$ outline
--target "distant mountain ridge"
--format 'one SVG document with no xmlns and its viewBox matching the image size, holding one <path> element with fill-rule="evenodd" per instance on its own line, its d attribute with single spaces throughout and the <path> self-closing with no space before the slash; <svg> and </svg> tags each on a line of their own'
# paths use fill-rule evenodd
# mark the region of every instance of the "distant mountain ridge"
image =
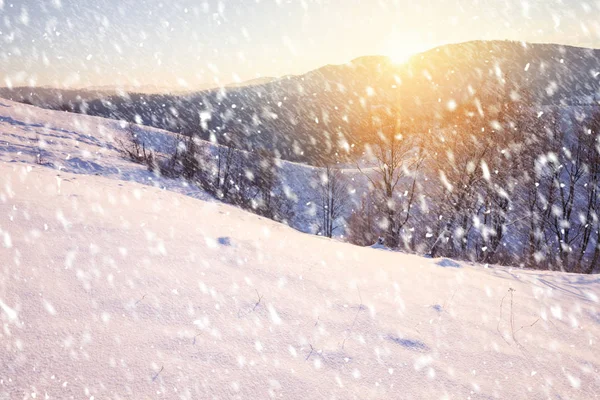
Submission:
<svg viewBox="0 0 600 400">
<path fill-rule="evenodd" d="M 126 93 L 121 95 L 89 94 L 73 98 L 70 91 L 55 97 L 69 104 L 65 109 L 93 115 L 132 121 L 185 134 L 197 134 L 203 138 L 249 150 L 260 148 L 268 150 L 279 157 L 293 161 L 317 163 L 321 158 L 348 151 L 354 145 L 363 145 L 365 127 L 369 122 L 374 109 L 381 108 L 400 115 L 420 127 L 430 126 L 444 117 L 448 110 L 462 104 L 478 103 L 483 108 L 525 97 L 531 106 L 555 105 L 560 106 L 595 104 L 600 98 L 600 50 L 552 44 L 537 44 L 506 41 L 474 41 L 441 46 L 414 56 L 404 65 L 394 64 L 388 57 L 376 56 L 361 57 L 342 65 L 329 65 L 302 75 L 284 77 L 241 87 L 226 87 L 179 95 Z M 42 101 L 36 105 L 56 109 L 57 101 Z"/>
<path fill-rule="evenodd" d="M 126 96 L 130 94 L 163 95 L 171 95 L 182 96 L 205 91 L 215 90 L 221 87 L 216 84 L 211 84 L 197 85 L 192 88 L 175 88 L 163 86 L 150 85 L 112 85 L 108 84 L 74 89 L 62 89 L 45 86 L 37 87 L 17 86 L 19 87 L 0 87 L 0 97 L 10 100 L 34 105 L 42 107 L 55 109 L 66 104 L 99 99 L 112 96 Z M 224 87 L 229 88 L 236 88 L 264 84 L 279 79 L 274 77 L 262 77 L 243 81 L 226 84 Z"/>
</svg>

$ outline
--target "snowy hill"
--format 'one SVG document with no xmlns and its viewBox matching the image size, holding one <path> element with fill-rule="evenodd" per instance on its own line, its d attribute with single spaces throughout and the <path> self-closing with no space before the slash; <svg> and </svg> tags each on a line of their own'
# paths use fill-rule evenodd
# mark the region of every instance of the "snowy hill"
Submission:
<svg viewBox="0 0 600 400">
<path fill-rule="evenodd" d="M 432 259 L 358 247 L 306 234 L 226 205 L 182 195 L 191 189 L 181 182 L 163 180 L 153 185 L 140 185 L 155 178 L 142 167 L 122 160 L 113 145 L 120 128 L 117 122 L 44 110 L 3 101 L 0 105 L 0 305 L 0 398 L 157 398 L 180 399 L 209 398 L 519 398 L 596 398 L 600 392 L 600 279 L 595 276 L 482 267 L 444 259 Z M 169 140 L 168 133 L 147 129 L 157 148 Z M 45 160 L 55 168 L 37 164 L 41 147 Z"/>
<path fill-rule="evenodd" d="M 63 171 L 78 173 L 95 173 L 127 179 L 131 175 L 140 175 L 144 168 L 123 160 L 118 148 L 118 139 L 124 137 L 124 125 L 118 121 L 95 117 L 76 115 L 64 112 L 47 110 L 2 99 L 0 103 L 0 124 L 2 131 L 0 145 L 2 149 L 0 156 L 2 160 L 12 162 L 36 162 Z M 166 151 L 172 144 L 175 137 L 172 133 L 157 129 L 145 127 L 137 131 L 142 139 L 150 147 L 160 151 Z M 41 160 L 37 159 L 40 154 Z"/>
<path fill-rule="evenodd" d="M 6 100 L 0 100 L 0 161 L 38 164 L 61 171 L 82 174 L 97 174 L 112 178 L 142 183 L 205 199 L 211 198 L 196 186 L 190 186 L 187 182 L 158 178 L 147 170 L 145 166 L 132 163 L 124 159 L 120 151 L 120 141 L 126 141 L 126 126 L 121 122 L 103 118 L 42 109 Z M 295 216 L 291 223 L 293 227 L 305 232 L 314 232 L 315 199 L 309 183 L 318 180 L 319 170 L 313 167 L 281 160 L 278 166 L 279 173 L 284 177 L 285 189 L 293 193 L 296 199 Z M 135 131 L 141 141 L 148 148 L 163 154 L 171 154 L 177 145 L 176 135 L 170 132 L 145 126 L 136 126 Z M 208 142 L 203 142 L 203 146 L 215 148 Z"/>
</svg>

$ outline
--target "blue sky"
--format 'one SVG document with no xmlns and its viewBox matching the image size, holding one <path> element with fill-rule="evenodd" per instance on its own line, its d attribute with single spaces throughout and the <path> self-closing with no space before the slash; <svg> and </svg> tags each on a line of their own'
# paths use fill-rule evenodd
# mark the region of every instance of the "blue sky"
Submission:
<svg viewBox="0 0 600 400">
<path fill-rule="evenodd" d="M 232 0 L 226 1 L 168 0 L 0 0 L 0 85 L 44 85 L 77 87 L 122 84 L 151 84 L 163 87 L 192 88 L 207 84 L 224 83 L 264 76 L 279 76 L 304 72 L 326 64 L 346 62 L 363 55 L 383 54 L 402 59 L 409 54 L 447 43 L 479 39 L 506 39 L 600 47 L 600 3 L 571 0 L 295 0 Z"/>
</svg>

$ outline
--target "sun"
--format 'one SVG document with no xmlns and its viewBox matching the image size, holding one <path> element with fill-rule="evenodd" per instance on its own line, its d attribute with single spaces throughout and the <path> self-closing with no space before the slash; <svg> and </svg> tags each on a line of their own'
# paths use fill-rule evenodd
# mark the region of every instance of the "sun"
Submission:
<svg viewBox="0 0 600 400">
<path fill-rule="evenodd" d="M 387 55 L 393 63 L 398 64 L 404 64 L 408 62 L 413 56 L 426 50 L 426 47 L 417 43 L 396 42 L 389 45 L 384 54 Z"/>
<path fill-rule="evenodd" d="M 395 64 L 406 64 L 412 56 L 427 50 L 431 47 L 419 39 L 416 35 L 408 33 L 403 34 L 398 33 L 392 35 L 385 42 L 382 49 L 382 53 L 390 58 L 391 61 Z"/>
<path fill-rule="evenodd" d="M 418 51 L 414 51 L 406 50 L 401 48 L 399 49 L 394 49 L 386 54 L 394 64 L 404 64 L 408 62 L 411 57 L 417 53 L 418 53 Z"/>
</svg>

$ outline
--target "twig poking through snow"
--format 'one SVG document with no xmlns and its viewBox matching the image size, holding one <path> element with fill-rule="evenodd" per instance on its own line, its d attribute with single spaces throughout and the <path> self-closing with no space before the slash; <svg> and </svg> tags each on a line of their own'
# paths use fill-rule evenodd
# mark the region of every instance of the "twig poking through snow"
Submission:
<svg viewBox="0 0 600 400">
<path fill-rule="evenodd" d="M 310 349 L 311 349 L 305 360 L 306 362 L 309 359 L 313 352 L 313 350 L 314 350 L 312 345 L 310 343 Z"/>
<path fill-rule="evenodd" d="M 193 339 L 193 344 L 194 346 L 196 342 L 196 338 L 202 334 L 200 333 L 196 335 L 195 335 Z"/>
<path fill-rule="evenodd" d="M 448 304 L 448 306 L 451 304 L 458 289 L 455 289 L 455 290 L 452 295 L 449 301 L 446 301 L 442 307 L 442 310 L 446 310 L 446 304 Z"/>
<path fill-rule="evenodd" d="M 521 330 L 525 328 L 533 327 L 540 319 L 539 316 L 532 324 L 528 325 L 521 326 L 518 330 L 514 332 L 515 335 Z"/>
<path fill-rule="evenodd" d="M 257 289 L 255 289 L 256 293 L 257 293 L 258 299 L 253 308 L 245 313 L 243 313 L 241 309 L 238 312 L 238 318 L 248 315 L 255 311 L 255 310 L 260 304 L 262 300 L 263 296 L 260 295 Z"/>
<path fill-rule="evenodd" d="M 252 312 L 258 307 L 262 299 L 262 297 L 259 293 L 257 289 L 254 290 L 256 291 L 258 298 L 258 300 L 254 306 L 252 310 Z"/>
<path fill-rule="evenodd" d="M 415 330 L 420 334 L 421 332 L 417 329 L 418 327 L 421 323 L 422 322 L 418 322 L 414 327 Z"/>
<path fill-rule="evenodd" d="M 144 294 L 141 299 L 140 299 L 135 303 L 136 307 L 146 296 L 146 294 Z"/>
<path fill-rule="evenodd" d="M 513 303 L 513 294 L 515 290 L 513 288 L 509 288 L 509 290 L 511 297 L 510 310 L 511 314 L 510 317 L 511 330 L 512 336 L 514 341 L 517 342 L 514 335 L 515 334 L 514 329 L 514 322 Z"/>
<path fill-rule="evenodd" d="M 533 327 L 540 319 L 539 316 L 531 325 L 524 325 L 515 331 L 514 326 L 513 300 L 515 289 L 509 287 L 508 291 L 502 299 L 500 306 L 500 316 L 497 327 L 497 331 L 506 343 L 510 345 L 510 343 L 506 340 L 502 334 L 499 329 L 500 324 L 502 320 L 502 309 L 503 301 L 509 293 L 511 297 L 510 306 L 510 320 L 511 332 L 513 340 L 517 345 L 517 346 L 522 347 L 522 346 L 516 338 L 516 334 L 520 331 L 525 328 Z"/>
<path fill-rule="evenodd" d="M 441 313 L 445 311 L 448 312 L 447 309 L 447 305 L 449 307 L 453 300 L 458 290 L 458 289 L 459 288 L 455 289 L 450 299 L 449 300 L 447 299 L 442 306 L 437 305 L 437 304 L 433 306 L 434 309 L 440 313 L 437 320 L 441 320 L 442 316 Z M 420 334 L 421 333 L 418 329 L 418 328 L 422 323 L 423 322 L 418 322 L 414 327 L 415 331 Z"/>
<path fill-rule="evenodd" d="M 352 332 L 353 329 L 355 325 L 359 314 L 363 307 L 363 302 L 360 290 L 358 286 L 357 285 L 357 289 L 359 294 L 360 302 L 360 304 L 352 324 L 349 330 L 347 335 L 344 339 L 342 343 L 342 349 L 344 349 L 345 343 L 348 338 Z"/>
<path fill-rule="evenodd" d="M 507 295 L 510 293 L 512 294 L 513 288 L 509 288 L 508 292 L 504 295 L 501 301 L 500 308 L 500 314 L 497 327 L 497 331 L 501 337 L 506 343 L 510 345 L 510 344 L 506 339 L 502 333 L 500 331 L 499 327 L 502 320 L 503 303 Z"/>
<path fill-rule="evenodd" d="M 160 367 L 162 368 L 156 373 L 152 379 L 152 381 L 155 381 L 159 375 L 163 370 L 164 369 L 164 365 Z"/>
</svg>

